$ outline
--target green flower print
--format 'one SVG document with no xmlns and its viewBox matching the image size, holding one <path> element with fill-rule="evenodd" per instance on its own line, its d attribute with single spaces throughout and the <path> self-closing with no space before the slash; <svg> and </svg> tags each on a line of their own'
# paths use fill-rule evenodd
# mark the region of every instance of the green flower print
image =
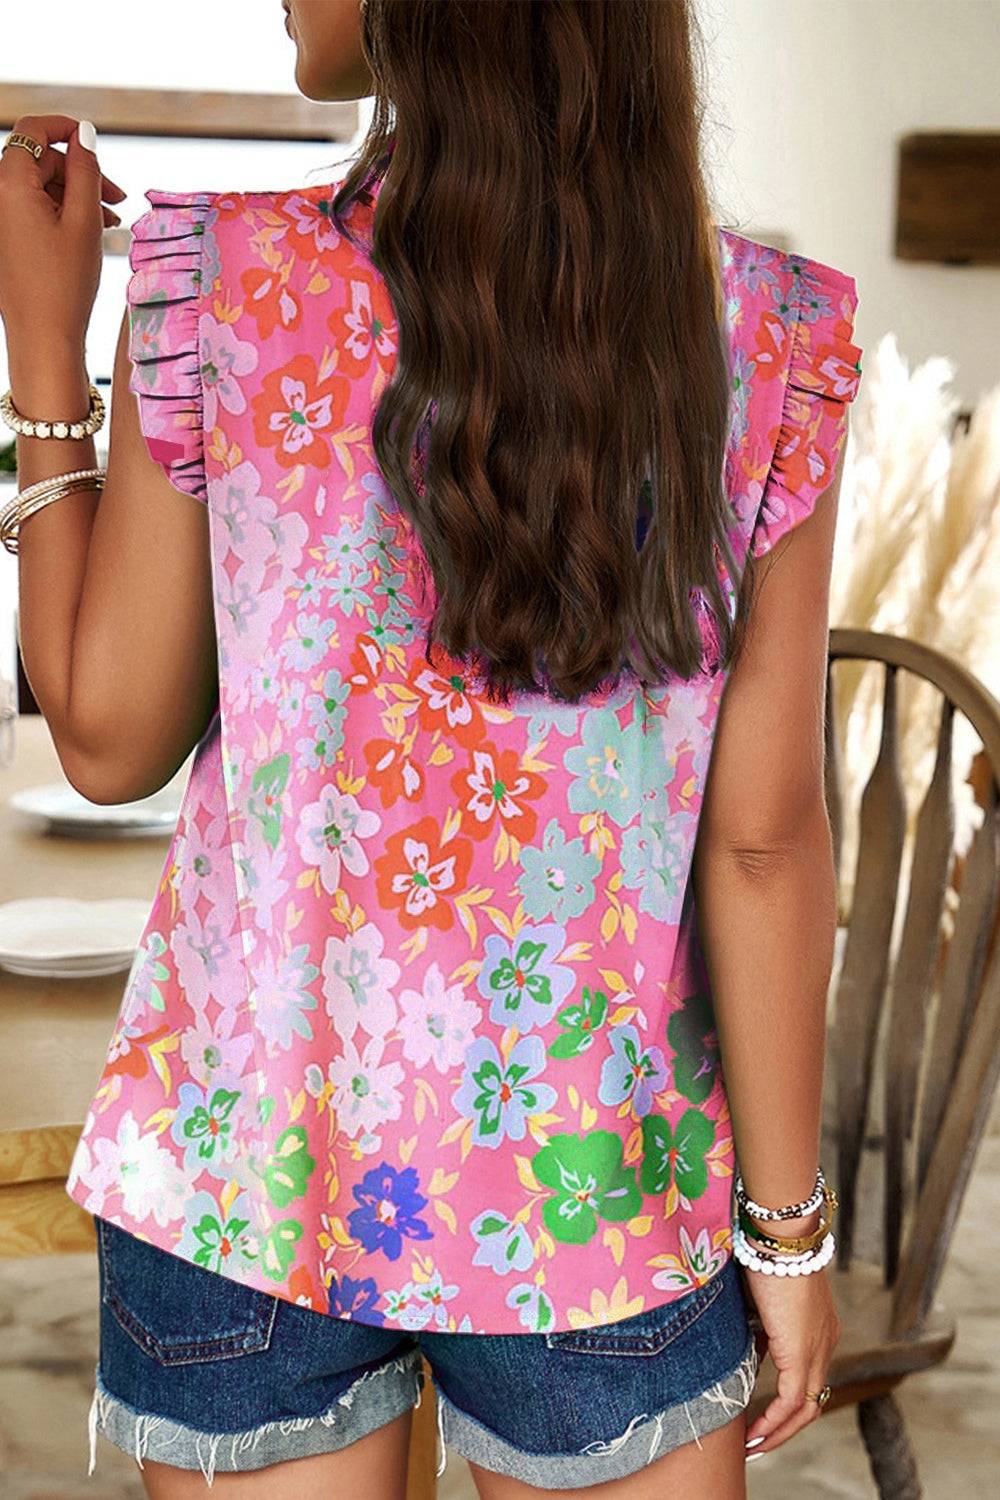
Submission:
<svg viewBox="0 0 1000 1500">
<path fill-rule="evenodd" d="M 280 837 L 281 809 L 281 799 L 287 784 L 290 765 L 290 755 L 283 753 L 257 768 L 252 777 L 252 792 L 247 801 L 247 811 L 259 821 L 264 841 L 273 849 L 277 847 Z"/>
<path fill-rule="evenodd" d="M 308 1179 L 316 1164 L 307 1149 L 307 1134 L 302 1126 L 291 1126 L 278 1137 L 273 1155 L 264 1163 L 262 1175 L 270 1200 L 278 1207 L 286 1207 L 294 1198 L 305 1196 Z"/>
<path fill-rule="evenodd" d="M 568 790 L 568 806 L 575 813 L 605 812 L 619 827 L 625 827 L 640 810 L 640 787 L 639 776 L 644 754 L 642 726 L 634 721 L 623 729 L 613 708 L 591 709 L 584 716 L 580 745 L 571 746 L 564 755 L 564 767 L 574 778 Z"/>
<path fill-rule="evenodd" d="M 596 1130 L 584 1136 L 566 1134 L 550 1136 L 549 1143 L 534 1155 L 532 1165 L 537 1181 L 554 1191 L 543 1207 L 543 1220 L 555 1239 L 565 1243 L 586 1244 L 597 1230 L 599 1219 L 614 1222 L 626 1221 L 637 1214 L 642 1203 L 633 1169 L 623 1165 L 621 1137 L 608 1131 Z"/>
<path fill-rule="evenodd" d="M 719 1058 L 714 1012 L 709 996 L 702 992 L 696 992 L 684 998 L 681 1008 L 671 1014 L 667 1028 L 668 1041 L 674 1052 L 673 1072 L 675 1088 L 694 1104 L 704 1103 L 714 1085 Z"/>
<path fill-rule="evenodd" d="M 197 1103 L 183 1123 L 184 1142 L 198 1142 L 197 1155 L 203 1159 L 212 1159 L 218 1151 L 221 1156 L 229 1144 L 231 1129 L 229 1117 L 240 1096 L 239 1092 L 216 1088 L 208 1099 L 207 1107 Z M 185 1089 L 194 1087 L 190 1085 L 182 1085 L 179 1092 L 183 1106 Z"/>
<path fill-rule="evenodd" d="M 594 879 L 600 868 L 599 859 L 585 850 L 583 840 L 579 838 L 567 840 L 556 819 L 552 819 L 546 826 L 540 847 L 522 846 L 520 858 L 523 872 L 517 884 L 528 916 L 536 921 L 551 917 L 560 922 L 580 916 L 593 902 L 595 894 Z"/>
<path fill-rule="evenodd" d="M 235 1249 L 239 1246 L 243 1257 L 249 1260 L 243 1237 L 249 1225 L 248 1219 L 232 1217 L 223 1222 L 216 1216 L 206 1212 L 191 1228 L 191 1234 L 200 1246 L 194 1255 L 194 1263 L 214 1271 L 219 1271 L 230 1265 Z"/>
<path fill-rule="evenodd" d="M 285 1281 L 296 1254 L 296 1246 L 303 1233 L 302 1223 L 293 1219 L 285 1219 L 273 1226 L 260 1241 L 260 1264 L 266 1275 L 278 1282 Z"/>
<path fill-rule="evenodd" d="M 585 986 L 582 993 L 582 1001 L 565 1007 L 558 1012 L 556 1019 L 564 1031 L 548 1045 L 548 1056 L 558 1059 L 568 1059 L 580 1055 L 591 1047 L 596 1033 L 604 1023 L 608 1012 L 608 997 L 599 990 L 592 992 L 589 987 Z"/>
<path fill-rule="evenodd" d="M 673 1180 L 679 1192 L 688 1200 L 702 1196 L 707 1188 L 708 1176 L 705 1155 L 714 1141 L 715 1125 L 698 1109 L 693 1107 L 685 1111 L 674 1130 L 664 1117 L 647 1114 L 642 1121 L 643 1157 L 640 1180 L 643 1193 L 658 1194 L 666 1192 Z"/>
</svg>

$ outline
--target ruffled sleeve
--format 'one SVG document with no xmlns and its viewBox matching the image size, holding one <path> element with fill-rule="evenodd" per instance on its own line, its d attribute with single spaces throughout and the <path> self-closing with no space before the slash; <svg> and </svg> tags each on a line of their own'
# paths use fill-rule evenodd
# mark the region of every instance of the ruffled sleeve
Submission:
<svg viewBox="0 0 1000 1500">
<path fill-rule="evenodd" d="M 175 193 L 151 189 L 144 194 L 151 206 L 132 224 L 129 262 L 132 272 L 127 288 L 129 319 L 130 390 L 137 395 L 141 428 L 150 454 L 176 488 L 207 504 L 203 428 L 203 395 L 199 351 L 199 322 L 202 292 L 207 289 L 205 271 L 206 228 L 215 218 L 214 193 Z"/>
<path fill-rule="evenodd" d="M 770 468 L 753 527 L 749 550 L 754 557 L 768 552 L 781 537 L 812 512 L 819 497 L 830 484 L 848 428 L 848 404 L 856 397 L 860 382 L 862 349 L 852 341 L 857 298 L 855 279 L 831 266 L 798 255 L 791 257 L 794 282 L 790 304 L 796 309 L 780 426 Z"/>
</svg>

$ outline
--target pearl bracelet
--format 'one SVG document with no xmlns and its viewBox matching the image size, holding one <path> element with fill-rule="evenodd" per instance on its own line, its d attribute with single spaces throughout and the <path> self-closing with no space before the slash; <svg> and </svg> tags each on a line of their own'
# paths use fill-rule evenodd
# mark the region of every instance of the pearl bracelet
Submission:
<svg viewBox="0 0 1000 1500">
<path fill-rule="evenodd" d="M 87 417 L 73 421 L 30 419 L 23 417 L 13 405 L 12 393 L 9 388 L 0 398 L 0 415 L 6 426 L 21 435 L 39 438 L 64 438 L 81 439 L 97 432 L 103 424 L 105 416 L 105 405 L 101 394 L 93 384 L 89 383 L 90 408 Z"/>
<path fill-rule="evenodd" d="M 776 1257 L 758 1254 L 750 1245 L 737 1221 L 733 1226 L 732 1233 L 733 1255 L 740 1263 L 755 1271 L 768 1275 L 787 1276 L 807 1275 L 820 1270 L 831 1260 L 835 1246 L 835 1240 L 832 1232 L 826 1235 L 818 1250 L 804 1252 L 800 1255 Z"/>
</svg>

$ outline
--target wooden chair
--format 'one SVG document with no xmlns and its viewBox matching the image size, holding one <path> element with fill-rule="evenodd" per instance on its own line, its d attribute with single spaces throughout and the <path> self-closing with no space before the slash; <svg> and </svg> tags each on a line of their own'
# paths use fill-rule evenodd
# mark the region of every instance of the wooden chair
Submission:
<svg viewBox="0 0 1000 1500">
<path fill-rule="evenodd" d="M 886 1500 L 912 1500 L 922 1492 L 894 1390 L 903 1378 L 944 1361 L 955 1339 L 955 1321 L 935 1296 L 1000 1071 L 1000 947 L 998 943 L 1000 704 L 959 664 L 914 641 L 861 630 L 832 630 L 827 695 L 826 791 L 839 872 L 842 834 L 841 755 L 834 728 L 834 663 L 849 660 L 883 663 L 882 722 L 878 754 L 860 803 L 855 887 L 832 1012 L 827 1062 L 832 1087 L 826 1089 L 823 1158 L 840 1198 L 833 1286 L 844 1330 L 829 1376 L 832 1407 L 854 1403 L 878 1492 Z M 941 700 L 935 768 L 918 815 L 908 880 L 901 877 L 906 824 L 897 729 L 897 677 L 901 670 L 933 684 Z M 984 817 L 961 867 L 960 894 L 950 938 L 942 936 L 946 893 L 956 867 L 951 772 L 952 731 L 955 711 L 965 714 L 982 743 Z M 761 1371 L 750 1412 L 758 1413 L 774 1394 L 774 1369 L 769 1360 Z M 885 1084 L 880 1116 L 871 1127 L 877 1075 Z"/>
</svg>

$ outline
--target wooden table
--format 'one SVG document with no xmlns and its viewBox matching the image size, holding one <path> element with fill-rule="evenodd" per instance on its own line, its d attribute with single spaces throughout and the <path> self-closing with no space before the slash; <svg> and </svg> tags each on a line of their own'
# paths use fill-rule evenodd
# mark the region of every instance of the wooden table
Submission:
<svg viewBox="0 0 1000 1500">
<path fill-rule="evenodd" d="M 59 979 L 21 977 L 0 968 L 0 1257 L 87 1250 L 95 1244 L 91 1217 L 66 1195 L 64 1183 L 89 1102 L 97 1086 L 125 984 L 126 970 L 106 977 Z M 152 902 L 168 848 L 168 837 L 80 838 L 47 834 L 7 804 L 7 798 L 18 788 L 65 779 L 47 724 L 40 715 L 21 715 L 17 721 L 15 763 L 0 770 L 0 901 L 43 895 L 138 898 Z M 187 762 L 173 778 L 183 786 L 190 768 Z"/>
</svg>

